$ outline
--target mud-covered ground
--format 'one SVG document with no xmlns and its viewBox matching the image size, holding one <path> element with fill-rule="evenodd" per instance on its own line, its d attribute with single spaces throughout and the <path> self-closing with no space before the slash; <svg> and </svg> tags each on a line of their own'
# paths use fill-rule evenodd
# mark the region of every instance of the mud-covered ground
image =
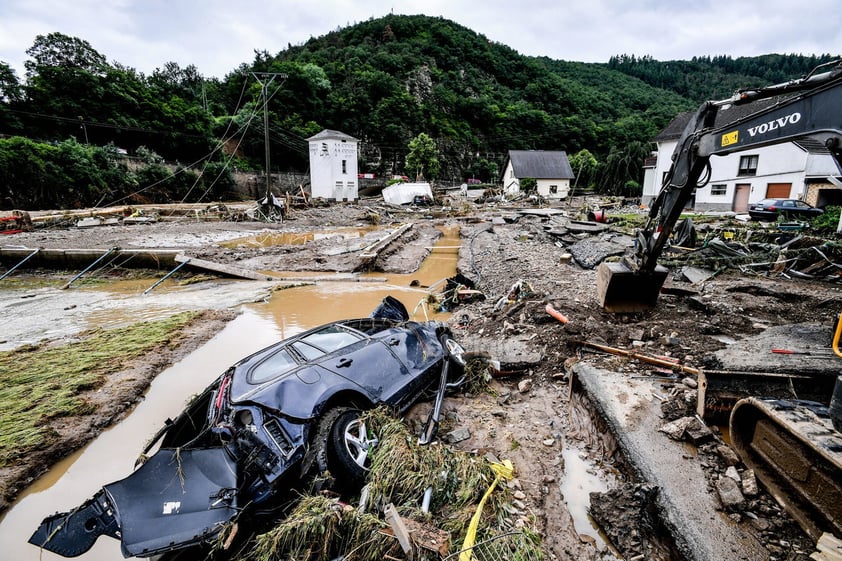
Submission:
<svg viewBox="0 0 842 561">
<path fill-rule="evenodd" d="M 653 369 L 616 356 L 583 350 L 581 340 L 677 359 L 689 367 L 710 365 L 715 351 L 774 326 L 811 322 L 832 327 L 842 304 L 839 285 L 830 282 L 747 274 L 728 269 L 694 286 L 671 275 L 655 310 L 629 314 L 608 314 L 601 309 L 597 298 L 595 265 L 603 254 L 631 245 L 630 232 L 612 228 L 600 233 L 569 231 L 559 236 L 559 225 L 568 217 L 584 219 L 580 203 L 565 206 L 561 215 L 463 203 L 450 208 L 406 209 L 371 202 L 296 210 L 282 223 L 209 221 L 181 218 L 140 225 L 42 229 L 10 237 L 5 243 L 31 247 L 150 247 L 183 249 L 188 255 L 256 270 L 353 272 L 362 268 L 390 272 L 415 271 L 444 226 L 460 226 L 462 241 L 458 268 L 485 296 L 456 306 L 450 324 L 468 350 L 486 353 L 500 362 L 491 391 L 448 398 L 445 405 L 446 421 L 442 433 L 462 449 L 511 459 L 516 467 L 520 514 L 525 524 L 533 524 L 542 534 L 550 554 L 557 559 L 612 559 L 615 553 L 597 547 L 592 538 L 576 533 L 558 484 L 563 468 L 562 447 L 572 445 L 584 449 L 594 464 L 615 473 L 633 489 L 638 483 L 617 454 L 610 435 L 600 435 L 599 420 L 588 420 L 570 387 L 572 363 L 584 359 L 608 369 L 629 371 L 631 376 L 652 376 Z M 358 247 L 338 238 L 319 239 L 298 246 L 226 246 L 221 243 L 246 236 L 395 224 L 413 222 L 411 231 L 389 246 L 374 264 L 361 265 Z M 729 516 L 734 524 L 743 524 L 768 550 L 770 559 L 806 559 L 813 546 L 774 502 L 760 495 L 748 515 L 722 511 L 710 516 Z M 617 498 L 615 512 L 601 515 L 630 525 L 645 515 L 639 504 Z M 712 478 L 725 470 L 725 461 L 715 454 L 702 454 L 687 461 L 705 461 Z M 628 559 L 642 554 L 643 535 L 616 545 Z M 685 387 L 680 380 L 666 380 L 658 387 L 665 395 Z M 221 324 L 213 320 L 184 349 L 184 353 Z M 668 559 L 673 555 L 666 545 L 657 556 L 650 547 L 641 558 Z M 546 313 L 548 303 L 569 319 L 564 324 Z M 166 355 L 148 362 L 161 366 L 173 357 Z M 133 399 L 114 394 L 114 400 L 129 406 Z M 121 415 L 110 410 L 103 418 L 116 421 Z M 376 241 L 381 231 L 367 234 L 366 243 Z M 428 405 L 422 404 L 413 417 L 419 419 Z"/>
</svg>

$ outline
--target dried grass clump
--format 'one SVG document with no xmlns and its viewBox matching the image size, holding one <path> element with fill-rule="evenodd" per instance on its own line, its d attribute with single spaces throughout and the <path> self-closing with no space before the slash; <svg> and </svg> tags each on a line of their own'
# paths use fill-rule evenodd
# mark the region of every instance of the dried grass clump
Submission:
<svg viewBox="0 0 842 561">
<path fill-rule="evenodd" d="M 376 504 L 395 503 L 401 513 L 417 519 L 427 519 L 436 526 L 450 533 L 454 544 L 461 544 L 471 518 L 484 494 L 496 477 L 488 461 L 440 443 L 425 446 L 419 445 L 417 436 L 409 434 L 405 425 L 381 409 L 368 412 L 370 426 L 376 427 L 380 441 L 373 454 L 371 472 L 368 480 L 370 488 L 367 508 L 371 509 Z M 500 482 L 486 504 L 479 527 L 478 540 L 514 529 L 514 522 L 510 516 L 512 496 L 505 482 Z M 423 494 L 429 486 L 433 491 L 429 515 L 424 515 L 420 510 Z"/>
<path fill-rule="evenodd" d="M 392 537 L 379 531 L 388 525 L 375 515 L 362 513 L 348 505 L 343 505 L 336 499 L 318 495 L 303 497 L 287 518 L 274 529 L 257 537 L 254 547 L 244 559 L 257 561 L 276 560 L 317 561 L 335 559 L 341 556 L 347 561 L 381 561 L 389 556 L 393 558 L 403 555 L 398 542 Z"/>
</svg>

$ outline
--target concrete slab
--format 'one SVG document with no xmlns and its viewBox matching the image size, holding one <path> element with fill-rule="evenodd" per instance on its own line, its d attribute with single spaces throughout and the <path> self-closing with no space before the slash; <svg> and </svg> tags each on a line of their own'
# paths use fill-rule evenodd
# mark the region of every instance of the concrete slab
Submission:
<svg viewBox="0 0 842 561">
<path fill-rule="evenodd" d="M 729 520 L 722 512 L 717 511 L 717 499 L 708 491 L 707 479 L 699 462 L 685 456 L 696 454 L 694 448 L 671 440 L 656 430 L 661 424 L 659 401 L 651 395 L 656 386 L 648 380 L 632 379 L 622 374 L 595 368 L 582 362 L 574 366 L 574 373 L 596 408 L 606 420 L 630 465 L 644 482 L 659 488 L 657 501 L 665 523 L 672 533 L 677 547 L 686 559 L 694 561 L 719 561 L 724 559 L 748 561 L 760 561 L 768 558 L 768 552 L 756 539 Z"/>
<path fill-rule="evenodd" d="M 758 335 L 742 339 L 714 353 L 722 369 L 732 370 L 763 371 L 798 374 L 822 374 L 834 378 L 842 366 L 842 361 L 833 354 L 831 347 L 833 332 L 833 326 L 804 322 L 806 323 L 770 326 Z M 773 353 L 773 349 L 793 351 L 793 354 Z"/>
</svg>

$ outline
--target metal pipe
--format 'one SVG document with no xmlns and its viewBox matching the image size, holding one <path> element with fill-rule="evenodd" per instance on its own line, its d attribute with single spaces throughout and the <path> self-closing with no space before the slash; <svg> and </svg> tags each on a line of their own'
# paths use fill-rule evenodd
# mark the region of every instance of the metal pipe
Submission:
<svg viewBox="0 0 842 561">
<path fill-rule="evenodd" d="M 142 295 L 145 295 L 151 291 L 179 270 L 190 262 L 189 258 L 184 261 L 180 263 L 177 267 L 168 273 L 163 277 L 142 293 Z"/>
<path fill-rule="evenodd" d="M 69 288 L 72 284 L 74 282 L 90 270 L 107 257 L 119 250 L 118 246 L 110 249 L 77 275 L 60 288 L 63 290 Z"/>
<path fill-rule="evenodd" d="M 40 248 L 36 249 L 21 261 L 14 266 L 1 276 L 0 275 L 0 280 L 2 280 L 8 276 L 32 257 L 39 253 Z"/>
</svg>

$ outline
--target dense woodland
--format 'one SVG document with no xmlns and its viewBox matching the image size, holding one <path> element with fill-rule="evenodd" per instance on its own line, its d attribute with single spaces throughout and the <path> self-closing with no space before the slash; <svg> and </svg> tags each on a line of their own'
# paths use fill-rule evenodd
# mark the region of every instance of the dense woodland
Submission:
<svg viewBox="0 0 842 561">
<path fill-rule="evenodd" d="M 57 33 L 37 37 L 27 52 L 24 77 L 0 60 L 0 208 L 59 208 L 148 201 L 198 201 L 222 199 L 233 184 L 232 169 L 262 171 L 264 164 L 264 99 L 268 99 L 269 139 L 272 171 L 308 171 L 307 138 L 323 129 L 337 129 L 361 140 L 360 171 L 386 176 L 398 174 L 416 175 L 421 168 L 408 169 L 419 157 L 410 150 L 412 140 L 432 138 L 438 165 L 425 167 L 425 178 L 453 185 L 472 178 L 496 184 L 508 149 L 567 150 L 579 185 L 602 192 L 634 194 L 642 178 L 641 162 L 652 148 L 651 140 L 677 113 L 695 108 L 704 100 L 726 97 L 740 87 L 760 86 L 799 77 L 832 56 L 769 55 L 749 58 L 707 57 L 665 62 L 620 53 L 605 64 L 570 62 L 525 56 L 449 20 L 431 17 L 390 15 L 343 28 L 273 54 L 262 50 L 221 79 L 203 77 L 196 67 L 166 62 L 149 76 L 107 58 L 86 40 Z"/>
</svg>

